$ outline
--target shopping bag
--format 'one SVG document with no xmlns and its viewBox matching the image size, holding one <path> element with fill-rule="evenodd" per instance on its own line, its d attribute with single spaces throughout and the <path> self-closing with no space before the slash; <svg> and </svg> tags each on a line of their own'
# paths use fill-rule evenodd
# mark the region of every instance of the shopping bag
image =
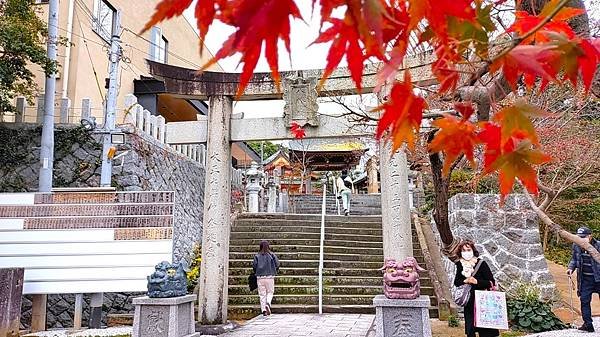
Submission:
<svg viewBox="0 0 600 337">
<path fill-rule="evenodd" d="M 250 291 L 253 291 L 257 289 L 258 288 L 257 279 L 257 278 L 254 272 L 252 272 L 248 277 L 248 282 Z"/>
<path fill-rule="evenodd" d="M 508 323 L 506 299 L 504 292 L 494 291 L 485 291 L 475 290 L 475 326 L 481 328 L 508 329 Z"/>
</svg>

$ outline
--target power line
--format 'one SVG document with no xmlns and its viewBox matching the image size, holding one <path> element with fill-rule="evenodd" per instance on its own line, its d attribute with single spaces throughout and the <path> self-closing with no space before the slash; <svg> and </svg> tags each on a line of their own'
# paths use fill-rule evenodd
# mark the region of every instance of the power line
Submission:
<svg viewBox="0 0 600 337">
<path fill-rule="evenodd" d="M 77 18 L 81 32 L 83 41 L 86 48 L 87 52 L 96 82 L 102 101 L 104 101 L 104 97 L 101 86 L 99 81 L 97 72 L 93 61 L 91 55 L 83 29 L 83 26 L 79 17 L 78 15 Z"/>
</svg>

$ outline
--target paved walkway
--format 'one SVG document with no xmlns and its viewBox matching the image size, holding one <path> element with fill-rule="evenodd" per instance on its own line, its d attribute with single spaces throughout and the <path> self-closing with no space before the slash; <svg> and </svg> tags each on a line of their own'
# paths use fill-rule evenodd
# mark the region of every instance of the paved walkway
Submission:
<svg viewBox="0 0 600 337">
<path fill-rule="evenodd" d="M 259 316 L 247 322 L 241 327 L 231 332 L 220 336 L 227 337 L 301 337 L 307 336 L 316 337 L 365 337 L 371 326 L 374 319 L 374 315 L 357 314 L 325 314 L 321 315 L 313 314 L 274 314 L 266 317 Z"/>
</svg>

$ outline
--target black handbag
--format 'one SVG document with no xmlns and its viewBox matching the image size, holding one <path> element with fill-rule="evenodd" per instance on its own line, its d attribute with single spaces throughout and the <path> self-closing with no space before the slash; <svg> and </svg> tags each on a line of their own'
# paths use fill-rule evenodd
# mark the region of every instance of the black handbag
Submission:
<svg viewBox="0 0 600 337">
<path fill-rule="evenodd" d="M 250 291 L 253 291 L 257 289 L 258 288 L 257 279 L 257 278 L 254 272 L 252 272 L 248 277 L 248 283 Z"/>
</svg>

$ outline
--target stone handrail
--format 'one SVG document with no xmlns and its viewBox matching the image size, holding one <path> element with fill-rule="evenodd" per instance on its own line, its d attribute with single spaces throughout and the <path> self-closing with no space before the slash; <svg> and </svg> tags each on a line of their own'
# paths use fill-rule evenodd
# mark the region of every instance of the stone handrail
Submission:
<svg viewBox="0 0 600 337">
<path fill-rule="evenodd" d="M 453 302 L 449 283 L 445 269 L 441 262 L 442 256 L 437 246 L 433 232 L 430 227 L 422 224 L 417 214 L 413 214 L 413 221 L 424 258 L 427 265 L 433 268 L 429 273 L 434 291 L 438 301 L 438 310 L 440 320 L 447 320 L 450 315 L 456 315 L 458 312 L 458 306 Z"/>
</svg>

